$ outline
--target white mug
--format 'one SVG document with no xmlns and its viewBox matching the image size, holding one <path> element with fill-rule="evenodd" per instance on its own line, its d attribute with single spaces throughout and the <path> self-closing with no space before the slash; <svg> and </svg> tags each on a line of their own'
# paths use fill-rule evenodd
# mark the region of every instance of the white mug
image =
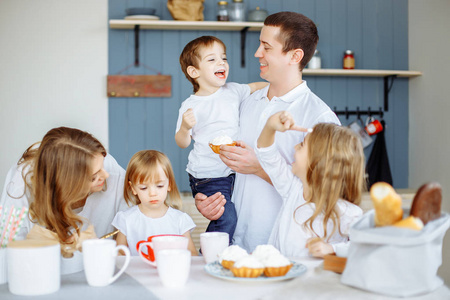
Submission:
<svg viewBox="0 0 450 300">
<path fill-rule="evenodd" d="M 7 269 L 6 248 L 0 248 L 0 284 L 3 284 L 7 282 Z"/>
<path fill-rule="evenodd" d="M 158 273 L 163 285 L 166 287 L 171 287 L 175 288 L 184 286 L 188 279 L 190 270 L 191 258 L 191 251 L 184 249 L 164 249 L 166 250 L 161 250 L 156 253 L 156 257 Z"/>
<path fill-rule="evenodd" d="M 61 260 L 60 244 L 56 241 L 24 240 L 14 241 L 9 243 L 7 249 L 8 281 L 9 291 L 13 294 L 27 296 L 43 295 L 55 292 L 60 289 L 60 264 Z"/>
<path fill-rule="evenodd" d="M 122 245 L 116 246 L 116 241 L 105 239 L 91 239 L 83 241 L 82 246 L 84 269 L 87 281 L 90 286 L 99 287 L 106 286 L 114 282 L 126 269 L 130 261 L 130 251 L 126 246 Z M 115 268 L 115 263 L 119 250 L 123 250 L 126 256 L 125 263 L 116 275 L 113 276 Z"/>
<path fill-rule="evenodd" d="M 140 256 L 144 261 L 152 266 L 157 267 L 156 259 L 156 253 L 164 249 L 187 249 L 188 243 L 189 241 L 187 237 L 180 235 L 164 234 L 166 235 L 157 235 L 148 237 L 147 241 L 139 241 L 137 244 L 137 250 Z M 147 246 L 147 254 L 141 251 L 143 246 Z"/>
<path fill-rule="evenodd" d="M 206 232 L 200 234 L 200 238 L 201 250 L 203 256 L 206 263 L 210 263 L 215 261 L 218 259 L 218 255 L 225 249 L 229 246 L 229 234 L 225 232 Z"/>
</svg>

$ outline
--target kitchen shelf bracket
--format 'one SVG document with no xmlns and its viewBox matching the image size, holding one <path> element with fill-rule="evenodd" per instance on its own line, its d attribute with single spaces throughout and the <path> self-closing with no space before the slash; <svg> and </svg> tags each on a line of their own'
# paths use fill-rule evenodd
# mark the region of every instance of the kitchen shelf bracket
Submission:
<svg viewBox="0 0 450 300">
<path fill-rule="evenodd" d="M 249 28 L 250 27 L 245 27 L 240 31 L 241 39 L 241 68 L 245 68 L 245 47 L 246 35 Z"/>
<path fill-rule="evenodd" d="M 384 111 L 387 112 L 389 108 L 389 93 L 393 85 L 394 81 L 397 76 L 398 75 L 390 75 L 384 77 Z M 389 82 L 390 80 L 390 84 Z"/>
<path fill-rule="evenodd" d="M 134 63 L 135 67 L 138 67 L 140 63 L 139 62 L 139 41 L 140 25 L 135 25 L 134 28 L 134 40 L 135 48 L 134 46 L 135 52 L 135 61 Z"/>
</svg>

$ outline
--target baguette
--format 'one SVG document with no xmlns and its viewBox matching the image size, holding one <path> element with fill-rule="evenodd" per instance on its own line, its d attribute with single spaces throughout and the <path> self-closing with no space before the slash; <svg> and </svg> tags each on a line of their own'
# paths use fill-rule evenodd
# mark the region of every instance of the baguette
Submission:
<svg viewBox="0 0 450 300">
<path fill-rule="evenodd" d="M 398 227 L 411 229 L 420 231 L 424 226 L 424 224 L 420 218 L 417 218 L 413 216 L 410 216 L 393 224 L 393 226 Z"/>
<path fill-rule="evenodd" d="M 375 212 L 375 226 L 389 226 L 401 220 L 403 216 L 402 203 L 402 198 L 398 195 L 390 184 L 383 182 L 378 182 L 373 184 L 370 190 L 370 195 L 374 206 Z"/>
</svg>

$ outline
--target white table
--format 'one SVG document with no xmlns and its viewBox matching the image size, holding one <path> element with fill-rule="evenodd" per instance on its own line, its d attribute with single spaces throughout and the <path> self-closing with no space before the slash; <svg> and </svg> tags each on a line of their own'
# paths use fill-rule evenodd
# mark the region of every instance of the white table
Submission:
<svg viewBox="0 0 450 300">
<path fill-rule="evenodd" d="M 192 257 L 190 276 L 185 287 L 176 289 L 164 288 L 159 278 L 156 269 L 143 262 L 140 257 L 132 257 L 130 264 L 125 272 L 137 281 L 155 296 L 160 299 L 175 299 L 179 300 L 186 299 L 230 299 L 234 300 L 243 299 L 272 299 L 276 300 L 283 299 L 397 299 L 371 293 L 349 287 L 340 283 L 340 275 L 330 271 L 323 270 L 323 260 L 312 258 L 292 259 L 303 264 L 308 268 L 307 272 L 294 279 L 274 282 L 240 282 L 226 280 L 214 277 L 207 273 L 204 269 L 205 264 L 202 257 Z M 445 285 L 434 292 L 420 297 L 415 297 L 410 299 L 450 299 L 450 290 Z M 118 258 L 117 267 L 122 266 L 123 258 Z"/>
<path fill-rule="evenodd" d="M 332 272 L 323 270 L 323 263 L 320 259 L 293 259 L 307 266 L 307 272 L 294 279 L 275 282 L 257 282 L 253 283 L 230 281 L 214 277 L 208 274 L 204 269 L 205 264 L 202 257 L 192 257 L 190 276 L 185 288 L 172 289 L 163 287 L 157 273 L 156 269 L 143 262 L 140 257 L 132 257 L 130 264 L 124 274 L 110 286 L 97 288 L 88 285 L 83 271 L 68 275 L 61 276 L 61 289 L 55 293 L 41 296 L 26 297 L 13 295 L 9 292 L 7 284 L 0 284 L 0 300 L 33 299 L 41 299 L 50 300 L 54 299 L 75 300 L 106 299 L 110 300 L 123 299 L 175 299 L 179 300 L 186 299 L 200 300 L 205 299 L 226 299 L 237 300 L 244 299 L 248 300 L 253 299 L 274 300 L 287 299 L 402 299 L 400 298 L 392 298 L 351 288 L 340 283 L 340 275 Z M 417 300 L 450 299 L 450 291 L 448 287 L 443 286 L 432 293 L 418 297 L 408 298 Z M 120 256 L 117 261 L 118 268 L 123 264 L 124 258 Z"/>
</svg>

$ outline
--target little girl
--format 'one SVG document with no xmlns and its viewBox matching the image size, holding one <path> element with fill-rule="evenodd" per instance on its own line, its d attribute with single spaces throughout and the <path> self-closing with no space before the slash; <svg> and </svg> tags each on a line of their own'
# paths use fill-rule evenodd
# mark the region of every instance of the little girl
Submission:
<svg viewBox="0 0 450 300">
<path fill-rule="evenodd" d="M 136 244 L 142 240 L 146 240 L 148 236 L 163 234 L 176 234 L 183 235 L 189 239 L 188 249 L 194 255 L 198 255 L 190 235 L 190 231 L 194 229 L 195 225 L 190 216 L 185 213 L 178 210 L 181 206 L 181 198 L 175 180 L 171 164 L 167 156 L 159 151 L 151 150 L 143 150 L 138 152 L 131 158 L 126 171 L 124 187 L 124 197 L 127 203 L 137 204 L 125 211 L 117 213 L 112 223 L 119 231 L 116 241 L 118 245 L 125 245 L 129 247 L 132 255 L 138 255 L 136 248 Z"/>
<path fill-rule="evenodd" d="M 262 166 L 271 179 L 274 186 L 282 197 L 283 203 L 269 239 L 269 244 L 274 244 L 285 256 L 308 256 L 308 249 L 313 256 L 319 257 L 336 252 L 336 247 L 345 247 L 348 240 L 348 232 L 350 227 L 362 214 L 362 209 L 356 205 L 360 203 L 362 191 L 364 187 L 364 154 L 360 140 L 350 129 L 329 123 L 320 123 L 315 125 L 311 133 L 306 136 L 304 141 L 295 147 L 294 162 L 290 167 L 281 156 L 277 148 L 273 145 L 276 131 L 284 132 L 288 130 L 307 130 L 294 124 L 292 116 L 287 112 L 278 112 L 269 118 L 258 139 L 256 151 L 259 160 Z"/>
</svg>

